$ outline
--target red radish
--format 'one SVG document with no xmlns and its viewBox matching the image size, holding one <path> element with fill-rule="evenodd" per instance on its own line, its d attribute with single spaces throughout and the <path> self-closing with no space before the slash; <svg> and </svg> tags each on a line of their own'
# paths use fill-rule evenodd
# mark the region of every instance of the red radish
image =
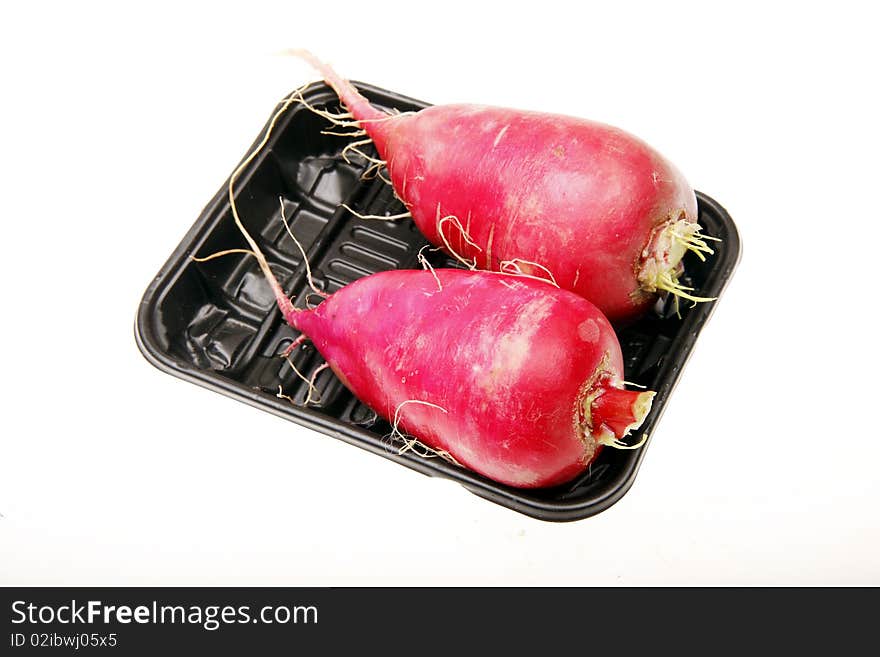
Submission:
<svg viewBox="0 0 880 657">
<path fill-rule="evenodd" d="M 286 321 L 309 338 L 341 381 L 366 405 L 435 451 L 448 453 L 459 463 L 498 482 L 520 487 L 543 487 L 564 483 L 585 470 L 604 445 L 625 446 L 618 441 L 640 425 L 649 410 L 654 393 L 623 390 L 621 350 L 610 324 L 593 304 L 572 293 L 523 277 L 485 272 L 441 269 L 433 271 L 395 270 L 371 275 L 347 285 L 310 310 L 295 309 L 283 293 L 277 300 Z"/>
<path fill-rule="evenodd" d="M 293 51 L 316 67 L 348 109 L 355 123 L 364 130 L 387 165 L 393 187 L 425 237 L 475 268 L 522 273 L 545 278 L 592 301 L 613 321 L 631 319 L 646 310 L 663 290 L 694 301 L 706 301 L 678 281 L 683 254 L 692 249 L 701 259 L 711 252 L 699 230 L 695 193 L 679 171 L 645 143 L 620 129 L 578 118 L 476 105 L 433 106 L 415 113 L 389 115 L 371 105 L 354 86 L 308 52 Z"/>
<path fill-rule="evenodd" d="M 540 282 L 507 275 L 442 269 L 434 271 L 397 270 L 374 274 L 343 287 L 312 310 L 285 309 L 285 319 L 293 327 L 307 335 L 341 381 L 364 403 L 434 450 L 450 453 L 459 463 L 494 480 L 517 487 L 542 487 L 563 483 L 585 470 L 603 444 L 613 444 L 643 422 L 654 393 L 623 391 L 621 350 L 610 324 L 594 306 L 581 297 Z"/>
<path fill-rule="evenodd" d="M 233 192 L 236 179 L 267 141 L 276 120 L 285 110 L 291 99 L 274 116 L 262 141 L 230 177 L 228 191 L 234 219 L 270 285 L 285 320 L 303 334 L 293 345 L 309 337 L 335 374 L 361 401 L 433 450 L 451 455 L 458 463 L 499 482 L 518 487 L 543 487 L 564 483 L 585 470 L 604 445 L 631 449 L 619 440 L 641 425 L 649 410 L 654 393 L 623 390 L 621 349 L 610 323 L 594 305 L 576 294 L 521 276 L 462 270 L 397 270 L 373 274 L 343 287 L 312 309 L 296 309 L 285 294 L 257 244 L 240 221 Z"/>
</svg>

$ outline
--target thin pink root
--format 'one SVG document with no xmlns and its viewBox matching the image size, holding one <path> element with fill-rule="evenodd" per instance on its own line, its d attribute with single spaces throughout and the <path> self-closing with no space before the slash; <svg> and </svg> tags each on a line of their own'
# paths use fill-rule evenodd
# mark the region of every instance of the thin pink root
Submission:
<svg viewBox="0 0 880 657">
<path fill-rule="evenodd" d="M 282 358 L 288 358 L 293 351 L 301 345 L 308 340 L 307 336 L 303 334 L 298 337 L 289 345 L 284 350 L 281 355 Z"/>
<path fill-rule="evenodd" d="M 325 81 L 337 94 L 358 121 L 386 118 L 388 114 L 379 110 L 371 105 L 367 99 L 347 80 L 343 78 L 326 63 L 317 58 L 313 53 L 303 49 L 292 49 L 283 52 L 290 55 L 296 56 L 306 61 L 323 77 Z"/>
</svg>

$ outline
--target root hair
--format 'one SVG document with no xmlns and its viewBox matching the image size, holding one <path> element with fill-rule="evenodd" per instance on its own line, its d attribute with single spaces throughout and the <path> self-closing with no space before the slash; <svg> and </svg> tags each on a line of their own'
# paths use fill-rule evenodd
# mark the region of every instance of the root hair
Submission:
<svg viewBox="0 0 880 657">
<path fill-rule="evenodd" d="M 401 455 L 407 452 L 412 452 L 423 458 L 440 458 L 456 465 L 462 466 L 448 451 L 440 449 L 435 449 L 423 443 L 416 438 L 405 434 L 400 431 L 398 427 L 400 419 L 400 411 L 406 404 L 418 404 L 435 408 L 447 414 L 447 410 L 440 406 L 432 403 L 418 400 L 405 400 L 396 407 L 393 419 L 392 430 L 389 438 L 394 441 L 399 441 L 403 443 L 398 449 L 397 454 Z"/>
<path fill-rule="evenodd" d="M 244 226 L 239 215 L 235 199 L 235 184 L 238 178 L 263 149 L 268 142 L 277 122 L 290 106 L 302 98 L 302 90 L 306 87 L 301 87 L 285 98 L 280 107 L 271 118 L 262 138 L 249 154 L 245 157 L 231 175 L 228 182 L 228 197 L 233 218 L 236 225 L 249 246 L 273 292 L 282 314 L 286 317 L 288 313 L 296 311 L 284 292 L 279 282 L 271 270 L 267 261 L 259 246 Z"/>
<path fill-rule="evenodd" d="M 204 257 L 198 257 L 194 255 L 189 256 L 191 260 L 200 263 L 204 263 L 223 256 L 237 253 L 241 254 L 245 254 L 256 257 L 255 252 L 248 249 L 242 249 L 234 248 L 220 251 Z"/>
<path fill-rule="evenodd" d="M 320 396 L 314 396 L 317 391 L 315 385 L 315 380 L 320 373 L 329 367 L 328 363 L 324 363 L 314 370 L 310 378 L 306 378 L 293 363 L 289 356 L 284 357 L 290 367 L 297 377 L 307 385 L 307 395 L 302 405 L 307 406 L 312 403 L 321 403 Z M 276 397 L 286 399 L 295 405 L 298 405 L 291 396 L 283 394 L 283 387 L 279 385 Z"/>
<path fill-rule="evenodd" d="M 304 99 L 303 92 L 310 85 L 307 84 L 290 94 L 307 109 L 313 113 L 327 120 L 332 124 L 337 127 L 362 129 L 363 124 L 379 123 L 396 119 L 417 113 L 413 111 L 401 112 L 395 109 L 388 113 L 385 117 L 369 119 L 356 119 L 352 113 L 347 111 L 335 113 L 316 107 Z"/>
<path fill-rule="evenodd" d="M 349 132 L 339 132 L 331 130 L 324 130 L 320 131 L 320 134 L 324 135 L 346 137 L 359 137 L 364 136 L 367 134 L 365 130 L 362 129 Z"/>
<path fill-rule="evenodd" d="M 621 450 L 634 450 L 643 446 L 646 442 L 649 434 L 645 433 L 639 442 L 633 445 L 629 445 L 612 436 L 607 436 L 600 438 L 597 442 L 603 445 Z"/>
<path fill-rule="evenodd" d="M 305 100 L 303 92 L 309 85 L 307 84 L 294 91 L 291 95 L 301 104 L 313 113 L 328 120 L 331 124 L 341 127 L 360 127 L 351 112 L 342 112 L 336 113 L 315 107 Z"/>
<path fill-rule="evenodd" d="M 443 287 L 439 278 L 433 266 L 428 261 L 423 252 L 427 249 L 435 251 L 439 249 L 431 249 L 429 245 L 425 245 L 418 251 L 417 258 L 418 262 L 422 265 L 423 269 L 430 271 L 436 282 L 440 291 L 442 291 Z"/>
<path fill-rule="evenodd" d="M 305 267 L 308 285 L 314 293 L 323 298 L 327 298 L 329 295 L 315 286 L 309 262 L 304 249 L 291 230 L 289 223 L 285 215 L 284 202 L 283 197 L 279 196 L 281 218 L 285 228 L 289 236 L 297 247 L 302 256 Z"/>
<path fill-rule="evenodd" d="M 700 302 L 714 301 L 718 297 L 702 297 L 692 294 L 694 288 L 682 284 L 671 272 L 666 271 L 659 274 L 657 278 L 656 285 L 657 289 L 663 290 L 673 294 L 676 298 L 676 311 L 678 311 L 677 302 L 679 297 L 692 301 L 694 306 Z"/>
<path fill-rule="evenodd" d="M 552 273 L 547 267 L 534 262 L 525 260 L 518 258 L 502 261 L 499 266 L 499 272 L 547 282 L 558 288 L 560 287 Z M 547 278 L 525 273 L 521 268 L 520 263 L 540 269 L 547 274 Z M 509 271 L 512 267 L 513 271 Z"/>
<path fill-rule="evenodd" d="M 302 334 L 290 343 L 281 354 L 281 358 L 286 358 L 298 347 L 308 340 L 308 337 L 304 334 Z"/>
<path fill-rule="evenodd" d="M 459 231 L 460 237 L 467 244 L 474 248 L 479 252 L 482 252 L 481 247 L 474 242 L 459 220 L 455 215 L 448 215 L 441 217 L 441 208 L 438 202 L 436 217 L 436 225 L 438 233 L 448 252 L 457 260 L 471 270 L 475 270 L 477 266 L 477 261 L 475 256 L 472 261 L 465 260 L 451 245 L 444 232 L 443 227 L 444 223 L 449 222 L 453 224 Z"/>
<path fill-rule="evenodd" d="M 386 162 L 378 158 L 368 155 L 359 148 L 361 146 L 372 144 L 372 140 L 368 138 L 363 140 L 354 141 L 347 144 L 340 153 L 341 157 L 349 164 L 353 164 L 348 157 L 348 150 L 353 152 L 365 160 L 374 164 L 378 164 L 381 166 L 385 166 Z"/>
<path fill-rule="evenodd" d="M 696 223 L 688 223 L 686 224 L 677 224 L 675 228 L 670 233 L 671 238 L 693 253 L 702 261 L 706 261 L 706 254 L 710 255 L 714 255 L 714 250 L 707 245 L 707 240 L 719 242 L 723 240 L 719 238 L 702 234 L 702 228 L 700 224 Z"/>
<path fill-rule="evenodd" d="M 308 382 L 308 393 L 304 402 L 305 406 L 312 402 L 316 403 L 320 403 L 320 397 L 314 400 L 312 398 L 313 392 L 316 392 L 315 382 L 318 375 L 323 371 L 329 368 L 329 364 L 325 362 L 314 370 Z"/>
<path fill-rule="evenodd" d="M 369 220 L 389 220 L 387 221 L 409 218 L 413 215 L 408 211 L 393 215 L 365 215 L 356 211 L 346 204 L 344 203 L 340 205 L 354 216 L 360 219 Z"/>
</svg>

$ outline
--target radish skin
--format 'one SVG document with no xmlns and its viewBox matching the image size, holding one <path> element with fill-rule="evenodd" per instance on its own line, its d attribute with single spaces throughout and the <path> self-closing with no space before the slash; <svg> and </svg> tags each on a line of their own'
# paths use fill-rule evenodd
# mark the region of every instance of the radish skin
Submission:
<svg viewBox="0 0 880 657">
<path fill-rule="evenodd" d="M 522 273 L 552 279 L 560 286 L 589 299 L 613 321 L 625 321 L 641 315 L 661 293 L 668 292 L 693 301 L 707 301 L 679 282 L 681 259 L 689 249 L 702 258 L 712 252 L 697 222 L 697 205 L 694 191 L 678 169 L 638 138 L 611 126 L 573 117 L 476 105 L 436 105 L 414 113 L 392 116 L 372 106 L 351 84 L 309 52 L 291 51 L 315 66 L 372 141 L 387 166 L 393 188 L 429 241 L 477 268 L 504 272 L 504 264 L 516 260 Z M 457 216 L 462 229 L 439 225 L 440 217 Z"/>
<path fill-rule="evenodd" d="M 584 471 L 605 445 L 613 445 L 642 423 L 654 393 L 623 390 L 621 350 L 611 325 L 591 303 L 576 295 L 530 279 L 489 273 L 442 269 L 433 271 L 396 270 L 371 275 L 345 286 L 311 310 L 289 309 L 283 317 L 293 327 L 308 336 L 342 383 L 370 408 L 434 450 L 448 453 L 459 463 L 498 482 L 518 487 L 544 487 L 564 483 Z"/>
</svg>

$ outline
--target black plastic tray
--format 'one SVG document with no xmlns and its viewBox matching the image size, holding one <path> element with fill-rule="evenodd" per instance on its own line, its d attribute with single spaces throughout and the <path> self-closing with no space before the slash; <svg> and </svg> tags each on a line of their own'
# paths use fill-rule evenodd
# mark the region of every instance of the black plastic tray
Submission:
<svg viewBox="0 0 880 657">
<path fill-rule="evenodd" d="M 135 332 L 138 346 L 149 361 L 162 370 L 368 450 L 426 474 L 451 478 L 480 496 L 533 517 L 548 520 L 576 520 L 596 514 L 620 499 L 632 484 L 649 444 L 632 451 L 605 449 L 583 477 L 553 489 L 523 490 L 505 486 L 439 459 L 427 459 L 410 452 L 398 455 L 398 446 L 389 442 L 390 426 L 352 396 L 327 369 L 316 378 L 321 403 L 301 407 L 308 389 L 279 355 L 296 335 L 282 320 L 271 293 L 252 257 L 233 254 L 204 263 L 193 262 L 189 256 L 246 246 L 233 221 L 224 184 L 145 291 L 137 314 Z M 292 105 L 276 125 L 269 142 L 238 179 L 236 200 L 241 218 L 260 245 L 283 286 L 299 306 L 319 300 L 310 297 L 302 258 L 282 225 L 279 196 L 292 230 L 306 251 L 316 283 L 329 293 L 362 276 L 393 268 L 420 268 L 416 254 L 426 242 L 410 220 L 382 221 L 359 219 L 340 206 L 343 202 L 362 214 L 395 214 L 405 211 L 387 184 L 379 179 L 361 180 L 367 162 L 345 163 L 339 153 L 351 139 L 323 134 L 329 123 L 300 105 Z M 713 310 L 714 302 L 691 307 L 683 303 L 679 319 L 670 303 L 660 304 L 651 315 L 619 332 L 628 380 L 658 392 L 642 430 L 652 434 L 701 329 Z M 685 263 L 690 282 L 703 296 L 718 297 L 738 262 L 740 246 L 736 228 L 723 208 L 707 196 L 698 193 L 700 221 L 708 234 L 723 239 L 705 264 L 688 253 Z M 369 100 L 385 109 L 417 110 L 428 105 L 366 84 L 356 83 Z M 338 112 L 337 96 L 322 84 L 313 84 L 303 94 L 310 103 Z M 293 362 L 307 377 L 323 360 L 308 343 L 293 353 Z M 454 267 L 456 261 L 434 252 L 433 266 Z M 280 388 L 298 404 L 275 396 Z"/>
</svg>

